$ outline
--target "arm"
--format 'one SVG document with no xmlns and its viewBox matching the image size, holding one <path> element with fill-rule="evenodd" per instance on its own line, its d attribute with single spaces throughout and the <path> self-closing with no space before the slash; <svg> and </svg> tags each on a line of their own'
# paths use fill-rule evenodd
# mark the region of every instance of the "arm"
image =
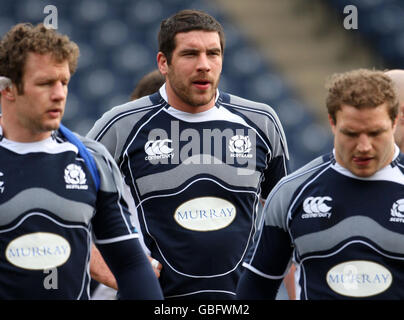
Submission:
<svg viewBox="0 0 404 320">
<path fill-rule="evenodd" d="M 288 296 L 290 300 L 294 300 L 296 299 L 296 295 L 294 279 L 295 270 L 295 266 L 292 264 L 289 270 L 289 271 L 283 280 Z M 265 201 L 261 199 L 260 201 L 263 207 L 264 205 L 265 207 Z M 276 290 L 277 290 L 280 288 L 278 287 Z"/>
<path fill-rule="evenodd" d="M 260 229 L 259 241 L 253 249 L 253 253 L 247 262 L 242 263 L 245 269 L 239 282 L 237 290 L 237 299 L 275 299 L 279 286 L 289 270 L 289 265 L 293 250 L 290 241 L 289 234 L 282 228 L 271 225 L 271 219 L 263 219 L 264 223 Z M 263 210 L 268 209 L 268 202 Z"/>
<path fill-rule="evenodd" d="M 113 289 L 118 290 L 116 280 L 114 276 L 108 267 L 103 258 L 101 254 L 95 245 L 92 245 L 90 264 L 90 274 L 93 279 Z"/>
<path fill-rule="evenodd" d="M 143 300 L 163 300 L 163 295 L 159 283 L 147 258 L 137 239 L 131 239 L 105 244 L 98 244 L 99 249 L 106 262 L 116 279 L 120 295 L 120 299 Z"/>
<path fill-rule="evenodd" d="M 296 269 L 295 265 L 293 263 L 290 268 L 288 273 L 284 279 L 284 284 L 289 297 L 289 300 L 295 300 L 296 298 L 295 282 L 294 277 Z"/>
<path fill-rule="evenodd" d="M 132 224 L 126 201 L 123 199 L 123 187 L 122 178 L 116 164 L 106 149 L 98 143 L 91 141 L 85 141 L 94 148 L 94 154 L 101 181 L 100 188 L 97 193 L 96 206 L 96 212 L 91 221 L 93 228 L 93 236 L 94 242 L 112 273 L 116 280 L 121 299 L 162 299 L 163 295 L 157 279 L 143 249 L 140 245 L 137 232 Z M 108 270 L 104 266 L 96 265 L 102 271 Z M 108 279 L 112 279 L 110 275 L 107 275 Z M 98 262 L 100 265 L 101 258 Z"/>
<path fill-rule="evenodd" d="M 107 265 L 101 254 L 95 245 L 92 246 L 90 265 L 90 273 L 92 278 L 97 281 L 103 284 L 116 290 L 118 290 L 116 279 Z M 153 260 L 158 261 L 148 256 L 147 256 L 152 266 L 155 275 L 159 279 L 161 268 L 162 270 L 162 265 L 158 262 L 157 266 L 153 265 Z"/>
<path fill-rule="evenodd" d="M 265 200 L 274 187 L 282 178 L 288 174 L 289 168 L 289 154 L 286 139 L 282 125 L 276 114 L 274 114 L 273 129 L 278 128 L 277 130 L 273 130 L 267 136 L 271 138 L 271 142 L 273 149 L 273 157 L 268 164 L 266 169 L 264 172 L 264 180 L 262 184 L 261 201 L 262 205 L 265 206 Z M 293 265 L 290 271 L 284 279 L 284 284 L 290 300 L 295 300 L 294 272 Z M 272 128 L 272 126 L 268 124 L 268 128 Z M 277 132 L 277 134 L 273 133 Z"/>
</svg>

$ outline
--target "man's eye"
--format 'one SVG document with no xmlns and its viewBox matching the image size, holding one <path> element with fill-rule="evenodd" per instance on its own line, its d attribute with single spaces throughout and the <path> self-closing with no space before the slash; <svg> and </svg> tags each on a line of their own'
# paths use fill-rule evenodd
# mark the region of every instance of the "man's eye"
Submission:
<svg viewBox="0 0 404 320">
<path fill-rule="evenodd" d="M 220 56 L 221 54 L 221 52 L 219 51 L 214 51 L 207 53 L 210 55 L 216 56 Z"/>
<path fill-rule="evenodd" d="M 345 135 L 349 137 L 352 137 L 353 138 L 358 136 L 358 134 L 353 132 L 345 132 Z"/>
</svg>

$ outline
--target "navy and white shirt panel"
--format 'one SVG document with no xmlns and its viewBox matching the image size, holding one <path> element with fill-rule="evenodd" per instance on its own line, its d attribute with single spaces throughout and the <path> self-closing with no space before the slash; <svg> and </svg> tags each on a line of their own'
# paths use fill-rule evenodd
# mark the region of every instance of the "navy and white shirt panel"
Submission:
<svg viewBox="0 0 404 320">
<path fill-rule="evenodd" d="M 167 104 L 164 85 L 158 93 L 112 109 L 101 118 L 88 135 L 104 143 L 117 160 L 127 185 L 131 188 L 144 240 L 153 257 L 159 259 L 164 265 L 160 281 L 167 297 L 204 291 L 222 291 L 234 296 L 235 285 L 240 272 L 239 267 L 252 241 L 254 235 L 260 194 L 269 193 L 269 189 L 287 173 L 288 156 L 286 143 L 282 128 L 273 110 L 267 106 L 238 98 L 224 93 L 218 93 L 215 107 L 207 111 L 195 114 L 184 113 Z M 122 150 L 115 152 L 120 145 Z M 118 140 L 109 144 L 114 138 Z"/>
<path fill-rule="evenodd" d="M 113 175 L 120 178 L 118 168 L 104 147 L 97 143 L 90 142 L 83 138 L 85 143 L 91 145 L 101 177 L 101 187 L 97 194 L 92 177 L 82 159 L 78 156 L 76 147 L 56 134 L 45 140 L 32 143 L 18 143 L 2 138 L 0 144 L 0 240 L 3 252 L 0 258 L 0 294 L 2 299 L 89 299 L 89 278 L 88 263 L 90 255 L 92 232 L 100 239 L 113 242 L 126 237 L 134 237 L 133 228 L 128 227 L 129 216 L 125 203 L 121 201 L 119 192 L 112 184 Z M 45 269 L 57 269 L 58 290 L 47 289 L 44 285 Z M 111 159 L 107 165 L 107 158 Z"/>
<path fill-rule="evenodd" d="M 244 266 L 265 277 L 281 277 L 289 262 L 282 252 L 290 253 L 294 249 L 294 259 L 298 266 L 296 277 L 298 299 L 320 299 L 351 298 L 402 299 L 404 295 L 402 288 L 404 274 L 402 273 L 404 253 L 403 239 L 404 227 L 403 223 L 404 199 L 403 155 L 396 149 L 396 154 L 392 163 L 368 178 L 356 177 L 336 163 L 332 154 L 319 158 L 281 181 L 270 196 L 265 208 L 265 222 L 258 246 L 251 261 Z"/>
<path fill-rule="evenodd" d="M 82 141 L 91 152 L 96 163 L 101 180 L 100 188 L 98 192 L 96 206 L 96 214 L 92 220 L 92 224 L 94 236 L 94 243 L 111 243 L 138 237 L 137 231 L 133 224 L 124 193 L 124 183 L 120 172 L 115 161 L 103 145 L 88 138 L 80 137 Z"/>
</svg>

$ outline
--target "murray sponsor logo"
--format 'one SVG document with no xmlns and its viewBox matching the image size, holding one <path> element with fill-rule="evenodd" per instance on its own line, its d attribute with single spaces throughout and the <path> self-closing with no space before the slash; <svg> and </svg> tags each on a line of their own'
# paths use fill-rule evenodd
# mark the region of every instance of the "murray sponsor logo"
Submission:
<svg viewBox="0 0 404 320">
<path fill-rule="evenodd" d="M 65 263 L 69 259 L 71 251 L 70 245 L 66 239 L 56 234 L 43 232 L 37 232 L 24 235 L 11 241 L 6 248 L 5 255 L 8 261 L 14 265 L 23 269 L 38 270 L 51 269 L 59 266 Z"/>
<path fill-rule="evenodd" d="M 179 225 L 186 229 L 197 231 L 211 231 L 225 228 L 233 222 L 236 216 L 236 208 L 232 203 L 224 199 L 213 197 L 202 197 L 190 200 L 182 204 L 175 210 L 174 219 Z"/>
<path fill-rule="evenodd" d="M 391 272 L 385 267 L 380 264 L 370 261 L 356 260 L 342 263 L 339 264 L 330 269 L 326 276 L 327 283 L 332 290 L 341 295 L 352 297 L 370 297 L 381 293 L 388 289 L 392 283 L 393 280 Z"/>
</svg>

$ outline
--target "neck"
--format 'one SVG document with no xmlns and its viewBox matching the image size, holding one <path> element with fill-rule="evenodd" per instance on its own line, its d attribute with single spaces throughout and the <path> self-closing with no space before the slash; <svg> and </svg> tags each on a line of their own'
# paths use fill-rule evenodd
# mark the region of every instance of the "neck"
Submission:
<svg viewBox="0 0 404 320">
<path fill-rule="evenodd" d="M 2 136 L 7 139 L 11 141 L 25 143 L 36 142 L 44 140 L 50 137 L 52 132 L 48 131 L 40 132 L 31 130 L 22 126 L 18 126 L 8 125 L 8 121 L 4 118 L 3 114 L 0 118 L 0 125 L 2 128 Z"/>
</svg>

